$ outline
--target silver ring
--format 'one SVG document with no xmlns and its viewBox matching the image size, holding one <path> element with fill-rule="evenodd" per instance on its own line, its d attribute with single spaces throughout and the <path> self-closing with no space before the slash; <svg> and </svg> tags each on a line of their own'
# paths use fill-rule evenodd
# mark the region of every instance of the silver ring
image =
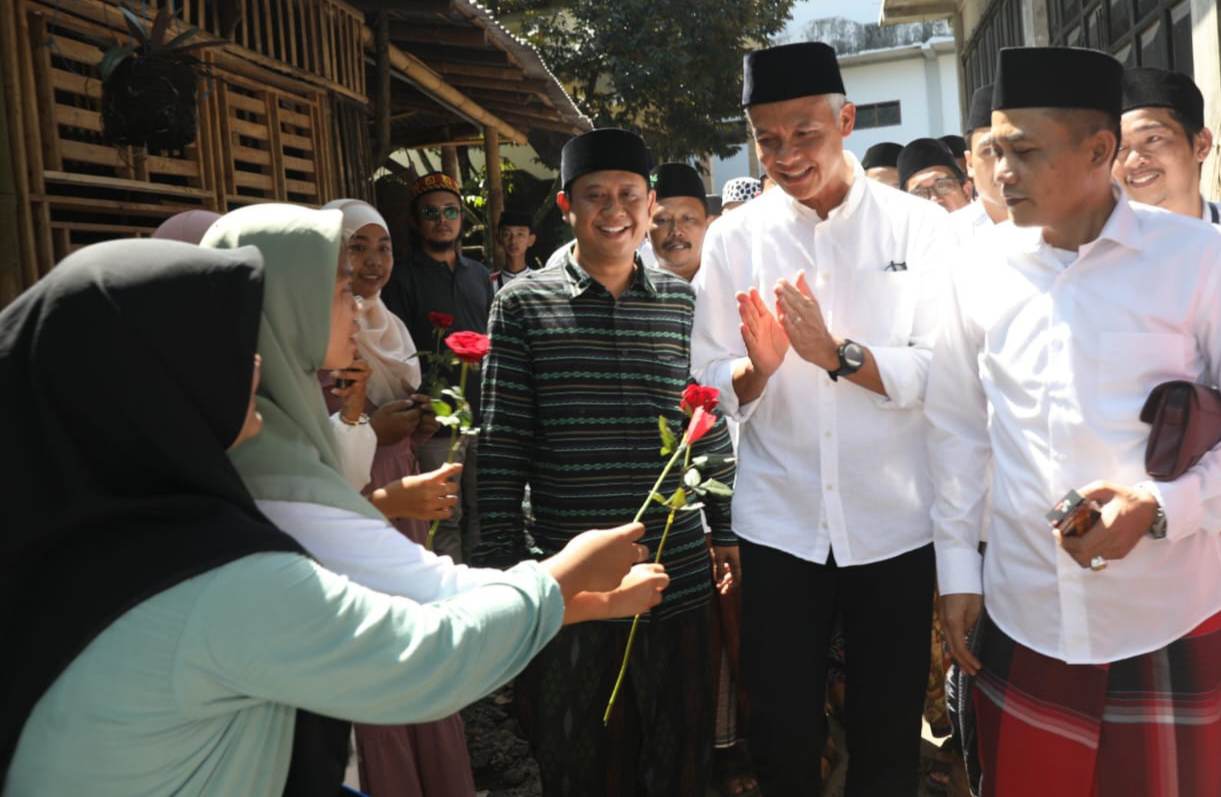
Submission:
<svg viewBox="0 0 1221 797">
<path fill-rule="evenodd" d="M 1089 565 L 1092 570 L 1099 572 L 1106 569 L 1108 562 L 1100 555 L 1095 555 L 1090 561 Z"/>
</svg>

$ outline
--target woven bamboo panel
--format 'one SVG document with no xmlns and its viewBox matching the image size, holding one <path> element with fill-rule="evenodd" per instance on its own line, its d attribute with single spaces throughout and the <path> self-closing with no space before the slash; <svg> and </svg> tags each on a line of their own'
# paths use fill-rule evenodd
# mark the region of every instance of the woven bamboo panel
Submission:
<svg viewBox="0 0 1221 797">
<path fill-rule="evenodd" d="M 263 87 L 235 76 L 225 76 L 216 97 L 226 207 L 247 204 L 252 201 L 285 201 L 315 205 L 325 202 L 325 145 L 320 104 L 324 99 L 319 95 L 295 94 Z"/>
</svg>

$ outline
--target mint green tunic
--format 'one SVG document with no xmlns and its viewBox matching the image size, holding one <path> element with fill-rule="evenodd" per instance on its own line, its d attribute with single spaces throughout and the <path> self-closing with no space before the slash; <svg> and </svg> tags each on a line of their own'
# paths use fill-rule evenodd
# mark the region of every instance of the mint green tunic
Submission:
<svg viewBox="0 0 1221 797">
<path fill-rule="evenodd" d="M 534 563 L 521 563 L 489 584 L 437 603 L 423 605 L 366 589 L 297 554 L 268 554 L 249 556 L 182 583 L 132 608 L 96 638 L 51 686 L 25 724 L 3 791 L 4 797 L 76 795 L 135 797 L 142 795 L 280 795 L 287 777 L 296 705 L 319 713 L 367 723 L 415 723 L 446 717 L 512 678 L 559 631 L 564 604 L 556 582 Z"/>
</svg>

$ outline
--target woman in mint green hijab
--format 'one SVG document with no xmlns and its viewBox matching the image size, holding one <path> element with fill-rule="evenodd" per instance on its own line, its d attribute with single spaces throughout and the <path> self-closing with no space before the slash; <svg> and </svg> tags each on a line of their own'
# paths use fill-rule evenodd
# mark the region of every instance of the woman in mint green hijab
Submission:
<svg viewBox="0 0 1221 797">
<path fill-rule="evenodd" d="M 335 439 L 336 424 L 329 421 L 315 374 L 320 369 L 343 369 L 355 359 L 356 305 L 350 286 L 351 270 L 343 254 L 342 215 L 338 210 L 315 211 L 292 205 L 260 204 L 230 212 L 215 223 L 200 244 L 213 249 L 257 245 L 264 257 L 264 301 L 258 346 L 264 364 L 257 402 L 265 423 L 262 436 L 232 453 L 232 459 L 260 509 L 280 528 L 292 536 L 325 566 L 373 589 L 426 603 L 451 597 L 499 579 L 500 571 L 455 565 L 449 557 L 437 556 L 403 536 L 386 520 L 422 503 L 414 492 L 446 490 L 438 476 L 409 477 L 374 490 L 372 504 L 340 474 Z M 568 622 L 629 614 L 627 607 L 648 605 L 666 578 L 651 566 L 634 569 L 608 602 L 606 595 L 577 596 L 565 609 Z"/>
</svg>

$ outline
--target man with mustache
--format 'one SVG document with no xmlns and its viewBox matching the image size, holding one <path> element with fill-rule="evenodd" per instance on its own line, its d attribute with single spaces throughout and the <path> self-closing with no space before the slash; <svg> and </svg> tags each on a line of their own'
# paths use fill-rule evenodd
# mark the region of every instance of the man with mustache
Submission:
<svg viewBox="0 0 1221 797">
<path fill-rule="evenodd" d="M 1213 145 L 1213 133 L 1204 125 L 1204 102 L 1202 94 L 1191 79 L 1180 73 L 1153 68 L 1127 69 L 1124 76 L 1124 113 L 1121 121 L 1122 141 L 1112 174 L 1133 200 L 1221 224 L 1221 203 L 1206 201 L 1200 194 L 1201 169 Z"/>
<path fill-rule="evenodd" d="M 688 281 L 693 279 L 700 266 L 701 248 L 708 225 L 707 199 L 702 178 L 694 168 L 684 163 L 667 163 L 658 167 L 652 176 L 657 199 L 649 234 L 658 267 L 663 268 Z"/>
<path fill-rule="evenodd" d="M 1199 221 L 1130 202 L 1111 180 L 1120 135 L 1123 66 L 1104 52 L 1072 48 L 1032 47 L 1001 49 L 991 114 L 995 170 L 1012 218 L 962 254 L 928 380 L 929 461 L 937 499 L 932 510 L 945 636 L 960 667 L 976 677 L 973 693 L 984 794 L 1116 797 L 1221 794 L 1221 719 L 1214 707 L 1221 681 L 1221 448 L 1213 449 L 1176 481 L 1150 482 L 1143 457 L 1150 430 L 1139 410 L 1154 387 L 1170 379 L 1217 385 L 1221 369 L 1221 234 Z M 1062 533 L 1049 526 L 1047 515 L 1073 489 L 1087 517 L 1078 529 Z M 987 556 L 979 553 L 979 533 L 988 524 Z M 974 647 L 966 642 L 978 619 Z"/>
<path fill-rule="evenodd" d="M 427 352 L 435 347 L 436 333 L 429 313 L 445 313 L 455 320 L 446 333 L 468 330 L 486 334 L 493 289 L 488 270 L 483 264 L 461 254 L 460 244 L 463 227 L 462 192 L 455 179 L 438 171 L 419 178 L 411 188 L 411 220 L 419 241 L 403 262 L 396 264 L 381 296 L 387 308 L 403 320 L 417 348 Z M 436 534 L 435 550 L 461 563 L 468 557 L 479 537 L 479 516 L 476 503 L 475 443 L 466 437 L 465 452 L 456 460 L 464 463 L 459 501 L 450 520 L 442 521 Z M 443 430 L 416 450 L 423 470 L 430 471 L 443 466 L 449 454 L 449 433 Z M 479 424 L 480 380 L 477 368 L 468 377 L 466 397 Z M 435 374 L 426 370 L 423 375 L 425 386 L 435 376 L 446 386 L 459 384 L 457 368 L 443 368 Z"/>
<path fill-rule="evenodd" d="M 848 795 L 916 795 L 918 780 L 921 716 L 929 664 L 933 593 L 931 505 L 921 404 L 944 289 L 942 244 L 955 240 L 944 210 L 871 180 L 843 143 L 854 127 L 855 107 L 848 101 L 833 48 L 810 41 L 755 51 L 745 58 L 743 101 L 760 161 L 778 187 L 713 224 L 704 242 L 692 347 L 693 371 L 702 382 L 720 387 L 724 411 L 742 422 L 733 516 L 742 559 L 743 669 L 751 707 L 750 747 L 764 795 L 817 794 L 826 729 L 824 709 L 828 646 L 837 607 L 841 609 L 848 642 Z"/>
</svg>

